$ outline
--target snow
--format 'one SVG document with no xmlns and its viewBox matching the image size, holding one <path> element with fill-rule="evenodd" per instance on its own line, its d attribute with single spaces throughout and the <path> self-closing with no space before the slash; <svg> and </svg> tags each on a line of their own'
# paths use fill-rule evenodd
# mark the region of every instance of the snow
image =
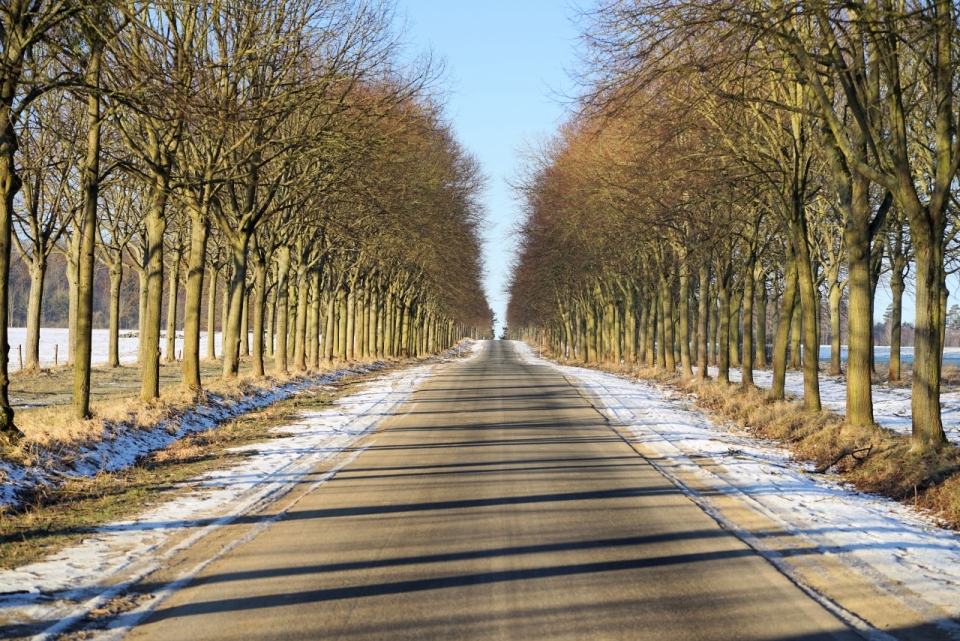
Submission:
<svg viewBox="0 0 960 641">
<path fill-rule="evenodd" d="M 36 563 L 0 573 L 0 622 L 6 625 L 35 622 L 51 625 L 40 638 L 46 638 L 64 629 L 160 567 L 174 555 L 245 514 L 250 514 L 284 496 L 322 463 L 340 455 L 411 398 L 412 394 L 437 366 L 433 363 L 391 372 L 361 386 L 357 392 L 338 400 L 333 408 L 303 414 L 298 422 L 275 429 L 289 436 L 236 449 L 250 454 L 241 463 L 202 475 L 185 483 L 190 492 L 148 509 L 127 521 L 115 522 L 97 529 L 80 543 Z M 329 383 L 329 377 L 274 393 L 273 398 L 294 393 L 313 394 L 311 387 Z M 157 606 L 162 599 L 156 598 L 124 619 L 129 626 Z M 319 486 L 360 453 L 358 450 L 313 484 Z M 204 566 L 226 552 L 226 548 L 180 578 L 185 583 Z M 248 536 L 250 538 L 281 516 L 263 518 Z M 474 349 L 468 358 L 475 357 L 479 350 Z"/>
<path fill-rule="evenodd" d="M 67 362 L 69 339 L 69 331 L 65 328 L 40 328 L 39 360 L 42 367 L 49 367 Z M 121 363 L 135 363 L 137 359 L 138 343 L 138 334 L 136 330 L 120 330 L 118 341 L 118 350 Z M 13 372 L 20 369 L 18 348 L 25 351 L 27 330 L 23 328 L 10 327 L 8 331 L 8 342 L 10 346 L 8 371 Z M 92 334 L 92 365 L 107 364 L 109 356 L 109 329 L 93 329 Z M 207 332 L 201 332 L 200 341 L 200 358 L 207 357 Z M 183 348 L 183 333 L 178 331 L 175 341 L 175 352 L 181 355 Z M 215 337 L 215 350 L 221 354 L 221 332 L 216 332 Z M 166 338 L 161 338 L 161 357 L 166 357 Z"/>
<path fill-rule="evenodd" d="M 17 504 L 22 493 L 34 487 L 56 485 L 63 477 L 90 477 L 104 471 L 111 472 L 123 469 L 133 464 L 139 457 L 163 447 L 191 433 L 211 429 L 223 421 L 287 397 L 307 387 L 331 382 L 347 374 L 351 370 L 342 370 L 332 374 L 311 377 L 262 390 L 237 400 L 207 394 L 207 401 L 150 429 L 136 429 L 127 424 L 105 424 L 101 441 L 87 444 L 69 452 L 40 451 L 36 463 L 30 467 L 7 462 L 0 462 L 0 508 Z"/>
<path fill-rule="evenodd" d="M 613 423 L 624 427 L 637 442 L 656 451 L 667 462 L 692 473 L 720 493 L 740 497 L 754 510 L 776 522 L 789 535 L 802 538 L 823 554 L 835 556 L 854 572 L 910 601 L 912 592 L 922 601 L 910 605 L 919 611 L 930 605 L 938 607 L 951 619 L 960 620 L 960 536 L 938 527 L 931 520 L 896 502 L 852 491 L 821 475 L 810 475 L 806 465 L 793 461 L 786 450 L 772 443 L 759 441 L 729 425 L 716 425 L 703 413 L 693 408 L 687 396 L 652 384 L 589 369 L 564 366 L 537 358 L 529 346 L 515 341 L 514 346 L 525 361 L 554 368 L 577 383 L 601 404 L 598 409 Z M 960 626 L 949 620 L 936 620 L 944 632 L 960 639 Z M 836 385 L 829 387 L 832 402 L 836 402 Z M 795 388 L 798 378 L 792 377 L 787 383 Z"/>
<path fill-rule="evenodd" d="M 903 434 L 910 434 L 912 429 L 911 414 L 911 391 L 909 387 L 888 387 L 887 385 L 875 384 L 872 389 L 875 420 L 881 425 Z M 960 390 L 941 392 L 941 413 L 944 430 L 948 439 L 960 446 Z M 842 377 L 820 375 L 821 402 L 824 408 L 836 412 L 841 415 L 845 414 L 846 392 L 846 380 Z M 803 374 L 798 371 L 787 371 L 785 392 L 803 398 Z M 769 389 L 772 384 L 772 370 L 754 370 L 754 379 L 756 386 Z M 742 379 L 741 370 L 731 367 L 729 380 L 739 383 Z M 711 376 L 716 376 L 717 369 L 713 367 L 708 369 Z"/>
<path fill-rule="evenodd" d="M 943 365 L 948 366 L 956 366 L 960 365 L 960 347 L 947 347 L 943 349 Z M 891 350 L 890 346 L 882 346 L 878 345 L 874 347 L 874 358 L 878 365 L 889 363 Z M 901 347 L 900 354 L 902 365 L 913 364 L 914 352 L 914 347 Z M 820 347 L 819 357 L 821 361 L 829 361 L 831 357 L 831 346 L 826 345 Z M 842 362 L 847 362 L 848 346 L 841 346 L 841 358 Z"/>
</svg>

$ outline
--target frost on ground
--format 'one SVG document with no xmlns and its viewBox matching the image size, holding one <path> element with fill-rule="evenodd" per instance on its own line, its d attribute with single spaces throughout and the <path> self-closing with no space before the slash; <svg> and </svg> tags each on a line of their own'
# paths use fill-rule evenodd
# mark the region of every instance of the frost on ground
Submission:
<svg viewBox="0 0 960 641">
<path fill-rule="evenodd" d="M 914 602 L 906 604 L 921 613 L 929 613 L 934 606 L 953 620 L 936 620 L 946 633 L 960 639 L 960 581 L 960 535 L 940 528 L 929 519 L 894 501 L 853 492 L 822 476 L 809 474 L 809 467 L 791 460 L 789 452 L 773 443 L 760 441 L 731 426 L 716 425 L 682 394 L 652 384 L 589 369 L 564 366 L 537 358 L 526 343 L 513 343 L 524 361 L 550 366 L 576 382 L 600 403 L 600 409 L 612 423 L 623 426 L 638 443 L 650 448 L 672 464 L 692 472 L 722 494 L 745 497 L 751 508 L 763 513 L 791 535 L 808 541 L 822 554 L 833 555 L 868 581 Z M 709 461 L 709 471 L 696 461 Z"/>
<path fill-rule="evenodd" d="M 882 426 L 903 434 L 910 434 L 912 429 L 911 416 L 911 391 L 909 387 L 889 387 L 885 385 L 875 384 L 872 389 L 875 420 Z M 820 376 L 820 393 L 823 407 L 841 415 L 845 415 L 846 393 L 846 380 L 842 376 Z M 941 393 L 941 411 L 943 426 L 947 438 L 960 446 L 960 390 Z M 803 374 L 798 371 L 787 371 L 785 392 L 803 398 Z M 769 388 L 772 384 L 772 370 L 754 370 L 755 385 L 762 388 Z M 730 380 L 739 383 L 742 375 L 740 369 L 730 368 Z M 711 376 L 716 377 L 717 369 L 712 367 L 708 369 Z"/>
<path fill-rule="evenodd" d="M 433 363 L 399 370 L 362 385 L 359 391 L 336 401 L 334 409 L 305 413 L 298 422 L 275 429 L 291 436 L 236 449 L 253 453 L 237 465 L 203 475 L 186 483 L 193 491 L 147 510 L 128 521 L 112 523 L 97 529 L 81 543 L 35 563 L 0 573 L 0 631 L 9 626 L 46 622 L 61 630 L 163 565 L 165 560 L 239 517 L 282 497 L 321 463 L 338 455 L 402 405 L 432 372 Z M 314 380 L 309 385 L 322 385 L 324 380 Z M 288 390 L 275 396 L 288 395 L 296 390 Z M 305 384 L 300 386 L 304 393 L 310 393 Z M 179 539 L 175 546 L 159 551 Z"/>
</svg>

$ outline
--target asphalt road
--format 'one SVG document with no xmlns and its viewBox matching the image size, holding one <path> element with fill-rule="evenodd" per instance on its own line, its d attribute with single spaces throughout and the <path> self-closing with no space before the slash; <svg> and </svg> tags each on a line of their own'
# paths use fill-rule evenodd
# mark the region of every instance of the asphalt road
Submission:
<svg viewBox="0 0 960 641">
<path fill-rule="evenodd" d="M 175 594 L 129 636 L 138 639 L 761 639 L 796 640 L 860 638 L 732 535 L 723 530 L 622 440 L 571 384 L 552 369 L 520 363 L 509 343 L 493 342 L 481 356 L 465 364 L 441 368 L 415 396 L 413 403 L 374 434 L 371 446 L 329 482 L 304 498 L 283 520 L 207 568 L 192 584 Z"/>
</svg>

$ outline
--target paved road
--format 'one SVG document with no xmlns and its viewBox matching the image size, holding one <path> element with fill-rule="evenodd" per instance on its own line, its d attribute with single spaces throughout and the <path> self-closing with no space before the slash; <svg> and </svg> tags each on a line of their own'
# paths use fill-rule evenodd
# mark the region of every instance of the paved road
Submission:
<svg viewBox="0 0 960 641">
<path fill-rule="evenodd" d="M 375 436 L 375 443 L 327 484 L 303 499 L 286 519 L 209 567 L 196 581 L 167 602 L 130 637 L 157 639 L 754 639 L 798 640 L 859 638 L 734 537 L 726 533 L 617 436 L 577 390 L 552 369 L 520 363 L 509 343 L 494 342 L 477 360 L 440 370 L 417 394 L 408 412 L 390 419 Z"/>
</svg>

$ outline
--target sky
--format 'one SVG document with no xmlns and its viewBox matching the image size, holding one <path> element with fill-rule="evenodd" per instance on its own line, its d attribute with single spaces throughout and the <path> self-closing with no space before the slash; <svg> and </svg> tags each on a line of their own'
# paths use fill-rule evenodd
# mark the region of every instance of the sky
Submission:
<svg viewBox="0 0 960 641">
<path fill-rule="evenodd" d="M 490 183 L 485 198 L 489 223 L 485 229 L 486 291 L 500 328 L 505 323 L 507 300 L 504 288 L 513 251 L 509 233 L 520 212 L 506 181 L 516 174 L 520 155 L 526 144 L 553 133 L 563 118 L 565 109 L 558 96 L 571 85 L 566 71 L 574 65 L 577 32 L 567 0 L 485 0 L 477 3 L 458 0 L 398 0 L 398 10 L 407 16 L 409 41 L 414 48 L 429 48 L 446 61 L 452 89 L 446 112 L 460 143 L 478 159 Z"/>
<path fill-rule="evenodd" d="M 567 72 L 576 65 L 577 29 L 570 0 L 486 0 L 481 3 L 447 0 L 398 0 L 398 11 L 407 18 L 407 37 L 413 49 L 429 49 L 445 60 L 452 90 L 446 112 L 460 143 L 478 159 L 490 183 L 484 198 L 489 222 L 485 231 L 486 291 L 500 327 L 505 324 L 507 299 L 504 289 L 513 252 L 510 231 L 521 213 L 506 181 L 517 174 L 520 154 L 528 144 L 553 133 L 564 117 L 565 109 L 561 96 L 574 88 Z M 875 321 L 880 322 L 890 301 L 889 287 L 884 281 L 878 289 L 875 310 Z M 904 321 L 914 320 L 912 281 L 904 299 Z M 960 282 L 952 277 L 948 285 L 952 291 L 960 288 Z M 957 302 L 957 295 L 952 295 L 949 305 Z"/>
</svg>

